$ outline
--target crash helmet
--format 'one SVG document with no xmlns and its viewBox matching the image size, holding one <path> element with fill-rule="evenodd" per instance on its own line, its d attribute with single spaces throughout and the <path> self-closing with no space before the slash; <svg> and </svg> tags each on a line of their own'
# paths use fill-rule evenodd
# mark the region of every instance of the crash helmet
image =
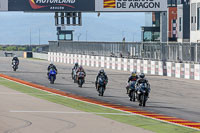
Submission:
<svg viewBox="0 0 200 133">
<path fill-rule="evenodd" d="M 76 61 L 75 66 L 78 66 L 78 62 L 77 63 Z"/>
<path fill-rule="evenodd" d="M 137 73 L 135 70 L 130 74 L 135 77 Z"/>
<path fill-rule="evenodd" d="M 141 79 L 145 78 L 145 74 L 143 73 L 141 73 L 140 76 L 140 78 L 143 78 Z"/>
<path fill-rule="evenodd" d="M 102 69 L 98 72 L 101 74 L 105 73 L 104 72 L 104 69 Z"/>
<path fill-rule="evenodd" d="M 82 70 L 83 70 L 83 68 L 80 64 L 79 69 Z"/>
</svg>

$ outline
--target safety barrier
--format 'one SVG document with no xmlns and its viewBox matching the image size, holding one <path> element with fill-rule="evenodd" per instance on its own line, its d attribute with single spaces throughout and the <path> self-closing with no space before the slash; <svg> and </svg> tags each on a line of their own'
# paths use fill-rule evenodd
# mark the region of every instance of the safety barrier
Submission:
<svg viewBox="0 0 200 133">
<path fill-rule="evenodd" d="M 32 57 L 34 58 L 46 60 L 48 59 L 48 55 L 44 53 L 40 53 L 32 52 Z"/>
<path fill-rule="evenodd" d="M 54 62 L 58 62 L 62 63 L 73 64 L 76 62 L 84 66 L 97 67 L 109 69 L 124 71 L 131 71 L 135 70 L 139 73 L 143 73 L 153 75 L 160 75 L 162 76 L 166 74 L 166 76 L 172 77 L 189 79 L 200 80 L 200 64 L 179 63 L 170 62 L 166 62 L 166 65 L 164 66 L 162 61 L 140 60 L 142 59 L 131 59 L 112 57 L 97 56 L 85 55 L 71 54 L 61 53 L 49 52 L 48 55 L 48 60 Z"/>
</svg>

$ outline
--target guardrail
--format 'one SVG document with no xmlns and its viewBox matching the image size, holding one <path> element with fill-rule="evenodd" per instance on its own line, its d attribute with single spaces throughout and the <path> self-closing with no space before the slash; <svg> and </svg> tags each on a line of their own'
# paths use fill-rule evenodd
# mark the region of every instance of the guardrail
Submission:
<svg viewBox="0 0 200 133">
<path fill-rule="evenodd" d="M 200 63 L 200 44 L 198 43 L 145 43 L 137 42 L 139 43 L 133 42 L 91 42 L 61 41 L 50 41 L 49 44 L 49 52 L 59 52 L 71 54 L 91 55 L 96 56 L 118 57 L 128 58 L 147 59 L 158 61 L 167 61 L 180 62 L 178 63 L 185 62 L 191 62 Z"/>
<path fill-rule="evenodd" d="M 90 55 L 72 54 L 49 52 L 48 55 L 48 60 L 52 62 L 58 62 L 62 63 L 73 64 L 76 62 L 84 66 L 98 67 L 101 68 L 111 69 L 123 71 L 131 71 L 135 70 L 139 73 L 144 72 L 142 73 L 154 75 L 159 75 L 172 77 L 189 79 L 200 80 L 200 64 L 184 63 L 167 62 L 159 61 L 147 60 L 135 59 L 119 58 L 115 57 L 95 56 Z"/>
</svg>

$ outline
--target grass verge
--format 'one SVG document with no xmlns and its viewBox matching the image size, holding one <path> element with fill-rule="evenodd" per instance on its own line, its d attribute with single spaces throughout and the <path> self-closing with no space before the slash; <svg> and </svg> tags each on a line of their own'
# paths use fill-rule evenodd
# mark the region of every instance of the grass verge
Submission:
<svg viewBox="0 0 200 133">
<path fill-rule="evenodd" d="M 69 98 L 56 95 L 40 95 L 43 94 L 49 94 L 49 93 L 20 84 L 7 80 L 0 78 L 0 85 L 10 88 L 23 93 L 27 93 L 29 95 L 42 99 L 69 107 L 82 111 L 88 112 L 107 113 L 122 113 L 121 111 L 113 110 L 114 109 L 105 108 L 100 106 L 87 103 L 75 100 Z M 158 133 L 200 133 L 200 131 L 198 131 L 188 128 L 162 122 L 155 120 L 150 119 L 135 115 L 131 115 L 125 116 L 127 115 L 113 115 L 101 114 L 99 115 L 114 120 L 115 120 L 119 122 L 125 123 L 130 125 L 142 128 L 148 130 Z"/>
</svg>

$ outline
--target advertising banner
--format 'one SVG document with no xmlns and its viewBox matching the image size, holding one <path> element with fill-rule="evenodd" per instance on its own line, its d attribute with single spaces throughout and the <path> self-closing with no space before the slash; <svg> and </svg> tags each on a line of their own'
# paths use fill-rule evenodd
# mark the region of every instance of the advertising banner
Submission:
<svg viewBox="0 0 200 133">
<path fill-rule="evenodd" d="M 95 11 L 118 12 L 144 12 L 161 11 L 167 11 L 167 0 L 96 0 L 95 3 Z"/>
<path fill-rule="evenodd" d="M 94 12 L 95 10 L 95 0 L 8 0 L 8 10 L 11 11 L 37 11 L 41 12 L 45 11 L 47 12 L 51 11 L 53 12 L 60 11 L 64 11 L 68 12 L 73 11 L 81 11 Z M 4 1 L 6 0 L 2 0 L 0 1 Z"/>
<path fill-rule="evenodd" d="M 190 64 L 186 63 L 185 64 L 185 79 L 190 79 Z"/>
<path fill-rule="evenodd" d="M 180 63 L 176 63 L 175 65 L 176 69 L 175 72 L 175 76 L 176 78 L 180 78 Z"/>
</svg>

